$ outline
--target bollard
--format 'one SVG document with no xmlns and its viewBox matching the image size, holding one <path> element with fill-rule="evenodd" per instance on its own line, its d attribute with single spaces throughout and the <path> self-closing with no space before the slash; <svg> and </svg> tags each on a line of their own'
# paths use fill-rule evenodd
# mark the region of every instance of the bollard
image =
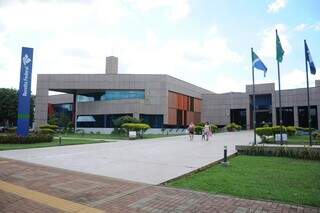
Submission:
<svg viewBox="0 0 320 213">
<path fill-rule="evenodd" d="M 59 145 L 61 145 L 62 140 L 60 135 L 59 137 Z"/>
<path fill-rule="evenodd" d="M 229 163 L 227 157 L 227 147 L 225 144 L 224 149 L 224 157 L 222 163 L 221 161 L 222 166 L 226 166 L 225 167 L 229 165 Z"/>
</svg>

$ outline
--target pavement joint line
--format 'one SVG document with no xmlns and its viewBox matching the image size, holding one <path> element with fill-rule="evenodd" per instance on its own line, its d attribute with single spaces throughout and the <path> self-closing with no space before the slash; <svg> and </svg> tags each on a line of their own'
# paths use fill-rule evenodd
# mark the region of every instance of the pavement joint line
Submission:
<svg viewBox="0 0 320 213">
<path fill-rule="evenodd" d="M 95 206 L 97 206 L 107 202 L 113 201 L 113 200 L 121 198 L 137 192 L 141 190 L 145 189 L 152 186 L 153 185 L 146 185 L 148 186 L 143 186 L 126 191 L 112 196 L 107 197 L 103 199 L 95 201 L 90 203 L 90 205 Z"/>
<path fill-rule="evenodd" d="M 93 213 L 101 213 L 105 211 L 99 209 L 90 207 L 85 205 L 59 198 L 43 193 L 37 191 L 31 190 L 21 186 L 16 185 L 3 181 L 0 180 L 0 190 L 17 195 L 24 198 L 55 208 L 61 210 L 65 212 L 80 213 L 88 212 Z"/>
</svg>

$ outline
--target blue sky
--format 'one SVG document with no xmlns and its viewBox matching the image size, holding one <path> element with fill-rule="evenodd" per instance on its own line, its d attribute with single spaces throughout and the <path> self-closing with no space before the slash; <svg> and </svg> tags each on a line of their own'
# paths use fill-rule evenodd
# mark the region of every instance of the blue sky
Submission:
<svg viewBox="0 0 320 213">
<path fill-rule="evenodd" d="M 105 56 L 114 55 L 119 57 L 119 73 L 165 73 L 216 92 L 244 91 L 245 85 L 251 83 L 251 63 L 250 48 L 252 47 L 269 69 L 265 79 L 262 72 L 256 71 L 257 83 L 277 82 L 275 54 L 275 27 L 279 32 L 280 38 L 285 51 L 284 59 L 281 65 L 281 78 L 282 88 L 305 87 L 305 72 L 303 39 L 307 39 L 310 50 L 318 70 L 317 75 L 310 78 L 312 86 L 315 79 L 320 79 L 320 16 L 318 11 L 320 2 L 316 0 L 262 0 L 258 1 L 246 0 L 137 0 L 27 1 L 8 1 L 0 1 L 0 61 L 1 87 L 18 87 L 21 46 L 34 47 L 34 64 L 32 90 L 35 94 L 36 82 L 36 75 L 42 73 L 104 73 Z"/>
</svg>

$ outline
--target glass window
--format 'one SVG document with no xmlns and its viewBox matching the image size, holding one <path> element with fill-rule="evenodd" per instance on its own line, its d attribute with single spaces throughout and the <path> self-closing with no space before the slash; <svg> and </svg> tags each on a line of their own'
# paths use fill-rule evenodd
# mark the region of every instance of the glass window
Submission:
<svg viewBox="0 0 320 213">
<path fill-rule="evenodd" d="M 107 90 L 104 95 L 101 96 L 100 100 L 115 100 L 132 99 L 143 99 L 145 98 L 145 94 L 144 90 Z"/>
<path fill-rule="evenodd" d="M 77 102 L 93 102 L 94 101 L 94 97 L 87 96 L 83 95 L 77 95 Z"/>
</svg>

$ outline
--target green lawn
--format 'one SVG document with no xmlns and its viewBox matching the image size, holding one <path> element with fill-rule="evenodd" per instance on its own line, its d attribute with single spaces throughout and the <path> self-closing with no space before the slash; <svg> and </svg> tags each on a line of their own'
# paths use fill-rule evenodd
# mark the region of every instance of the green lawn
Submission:
<svg viewBox="0 0 320 213">
<path fill-rule="evenodd" d="M 300 135 L 296 135 L 292 136 L 289 136 L 288 140 L 288 144 L 302 144 L 309 145 L 309 137 L 308 135 L 298 136 Z M 312 139 L 312 143 L 313 145 L 317 144 L 315 145 L 320 145 L 320 140 L 318 139 L 319 140 Z"/>
<path fill-rule="evenodd" d="M 59 137 L 60 136 L 62 137 L 62 144 L 60 145 L 71 145 L 84 144 L 97 143 L 110 142 L 114 142 L 112 141 L 103 141 L 106 140 L 119 140 L 128 139 L 128 135 L 119 135 L 97 134 L 86 134 L 82 136 L 83 135 L 77 134 L 60 134 L 62 135 L 55 135 L 55 137 Z M 26 144 L 0 144 L 0 151 L 5 150 L 23 149 L 34 148 L 50 147 L 55 146 L 60 146 L 59 142 L 60 141 L 56 138 L 51 142 L 44 143 Z M 144 139 L 157 138 L 163 137 L 174 136 L 174 135 L 151 134 L 150 134 L 146 134 L 145 136 L 144 134 Z"/>
<path fill-rule="evenodd" d="M 293 135 L 295 136 L 290 136 L 288 137 L 288 141 L 283 143 L 286 143 L 284 144 L 301 145 L 309 145 L 309 136 L 307 135 Z M 317 139 L 312 139 L 312 144 L 315 145 L 320 145 L 320 141 L 319 139 L 315 140 Z M 275 143 L 274 138 L 272 138 L 270 143 L 273 144 L 279 143 L 280 142 L 276 142 Z"/>
<path fill-rule="evenodd" d="M 228 168 L 217 165 L 198 173 L 193 174 L 179 179 L 168 184 L 169 186 L 194 190 L 203 191 L 211 193 L 226 194 L 245 198 L 273 200 L 284 202 L 307 205 L 316 206 L 320 207 L 320 161 L 310 161 L 276 157 L 239 156 L 230 159 L 231 164 Z"/>
<path fill-rule="evenodd" d="M 0 144 L 0 151 L 6 150 L 23 149 L 34 148 L 51 147 L 56 146 L 60 146 L 59 141 L 58 139 L 54 139 L 53 142 L 40 143 L 30 144 Z M 70 139 L 66 138 L 62 140 L 62 146 L 67 145 L 87 144 L 94 143 L 102 143 L 106 141 L 100 140 L 102 141 L 96 140 L 78 139 Z"/>
</svg>

